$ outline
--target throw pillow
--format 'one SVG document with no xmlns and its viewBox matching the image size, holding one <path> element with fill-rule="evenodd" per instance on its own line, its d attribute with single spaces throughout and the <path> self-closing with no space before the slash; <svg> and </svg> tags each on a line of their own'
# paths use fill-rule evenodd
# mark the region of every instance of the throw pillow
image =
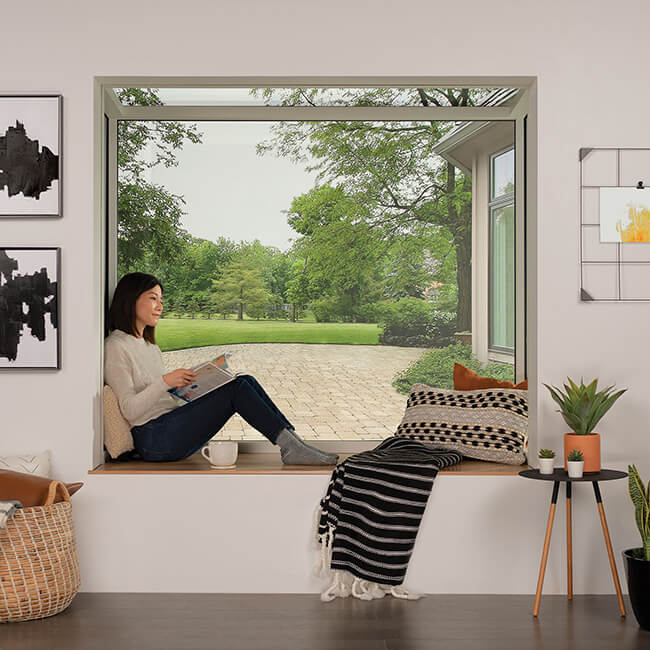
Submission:
<svg viewBox="0 0 650 650">
<path fill-rule="evenodd" d="M 115 459 L 123 453 L 134 449 L 134 445 L 129 424 L 124 418 L 120 410 L 117 398 L 110 386 L 105 385 L 103 391 L 104 431 L 104 445 L 110 456 Z"/>
<path fill-rule="evenodd" d="M 50 477 L 51 453 L 49 449 L 40 454 L 34 455 L 28 455 L 0 457 L 0 469 L 31 474 L 38 476 Z"/>
<path fill-rule="evenodd" d="M 500 388 L 469 391 L 458 391 L 434 388 L 423 384 L 416 384 L 412 386 L 405 413 L 395 436 L 405 437 L 438 447 L 455 450 L 470 458 L 516 465 L 523 464 L 526 460 L 528 437 L 527 430 L 528 416 L 527 393 L 521 390 Z"/>
<path fill-rule="evenodd" d="M 468 368 L 458 363 L 454 363 L 454 390 L 473 390 L 485 388 L 512 388 L 520 390 L 528 390 L 528 386 L 527 379 L 515 385 L 512 381 L 496 379 L 482 376 Z"/>
<path fill-rule="evenodd" d="M 63 489 L 64 484 L 70 497 L 83 486 L 83 482 L 78 482 L 67 484 L 45 477 L 5 470 L 0 470 L 0 501 L 19 500 L 24 508 L 43 505 L 47 500 L 49 489 L 52 483 L 56 484 L 54 503 L 64 500 Z"/>
</svg>

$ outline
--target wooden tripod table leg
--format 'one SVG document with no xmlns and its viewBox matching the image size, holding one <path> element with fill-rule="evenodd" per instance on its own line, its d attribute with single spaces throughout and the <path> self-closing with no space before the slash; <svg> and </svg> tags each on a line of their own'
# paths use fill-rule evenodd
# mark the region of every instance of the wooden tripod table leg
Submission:
<svg viewBox="0 0 650 650">
<path fill-rule="evenodd" d="M 572 485 L 571 481 L 566 481 L 566 523 L 567 545 L 567 595 L 569 600 L 572 600 L 573 594 L 572 556 L 572 513 L 571 509 L 572 503 Z"/>
<path fill-rule="evenodd" d="M 539 574 L 533 613 L 534 618 L 538 616 L 542 590 L 550 542 L 554 517 L 556 507 L 559 488 L 559 481 L 554 481 L 551 504 L 549 514 Z"/>
<path fill-rule="evenodd" d="M 593 481 L 593 487 L 598 508 L 609 559 L 612 574 L 617 595 L 620 613 L 623 618 L 626 614 L 619 579 L 617 571 L 607 524 L 599 486 L 597 481 Z"/>
</svg>

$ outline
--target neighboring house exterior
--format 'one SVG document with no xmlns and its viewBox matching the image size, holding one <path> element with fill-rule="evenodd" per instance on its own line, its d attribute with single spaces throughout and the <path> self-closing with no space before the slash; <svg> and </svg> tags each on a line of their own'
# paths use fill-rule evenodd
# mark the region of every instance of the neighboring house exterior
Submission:
<svg viewBox="0 0 650 650">
<path fill-rule="evenodd" d="M 515 228 L 515 188 L 514 123 L 507 122 L 467 122 L 455 127 L 442 138 L 435 148 L 436 153 L 472 177 L 472 332 L 459 337 L 459 341 L 471 339 L 474 354 L 483 362 L 492 360 L 512 363 L 514 359 L 515 333 Z M 486 98 L 482 105 L 506 105 L 516 96 L 517 90 L 499 89 Z"/>
</svg>

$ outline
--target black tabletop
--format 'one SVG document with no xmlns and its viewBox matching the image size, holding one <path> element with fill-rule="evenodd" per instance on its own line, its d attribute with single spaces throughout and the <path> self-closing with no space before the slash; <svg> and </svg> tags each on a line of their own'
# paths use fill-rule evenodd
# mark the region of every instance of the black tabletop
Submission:
<svg viewBox="0 0 650 650">
<path fill-rule="evenodd" d="M 585 473 L 581 478 L 573 478 L 569 477 L 567 471 L 562 468 L 556 468 L 552 474 L 541 474 L 538 469 L 530 469 L 519 472 L 519 476 L 532 479 L 540 480 L 564 482 L 588 482 L 614 480 L 624 478 L 628 476 L 627 472 L 608 469 L 602 469 L 598 472 Z"/>
</svg>

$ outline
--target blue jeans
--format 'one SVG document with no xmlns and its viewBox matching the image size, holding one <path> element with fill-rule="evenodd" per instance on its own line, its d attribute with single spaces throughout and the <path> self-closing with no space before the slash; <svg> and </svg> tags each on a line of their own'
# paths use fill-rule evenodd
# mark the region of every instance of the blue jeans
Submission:
<svg viewBox="0 0 650 650">
<path fill-rule="evenodd" d="M 225 424 L 234 413 L 239 413 L 247 422 L 275 444 L 279 433 L 283 428 L 294 428 L 276 406 L 258 382 L 250 375 L 240 375 L 234 380 L 194 401 L 179 407 L 150 421 L 131 429 L 136 451 L 146 461 L 174 461 L 186 458 L 202 448 Z"/>
</svg>

